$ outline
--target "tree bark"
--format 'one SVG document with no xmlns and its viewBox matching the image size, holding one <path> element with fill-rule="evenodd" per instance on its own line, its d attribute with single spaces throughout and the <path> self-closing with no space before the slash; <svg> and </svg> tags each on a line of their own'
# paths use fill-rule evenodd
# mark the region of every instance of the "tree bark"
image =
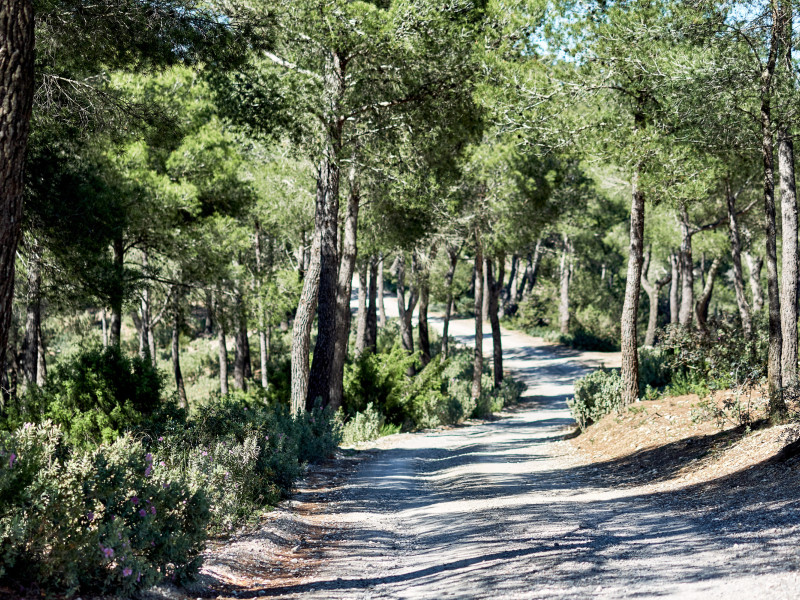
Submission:
<svg viewBox="0 0 800 600">
<path fill-rule="evenodd" d="M 329 120 L 326 127 L 326 140 L 323 158 L 320 163 L 317 187 L 315 222 L 319 235 L 320 272 L 317 299 L 318 332 L 309 376 L 306 406 L 310 410 L 319 397 L 323 406 L 328 406 L 333 375 L 337 338 L 337 327 L 336 322 L 339 260 L 338 245 L 338 215 L 339 211 L 340 155 L 342 147 L 343 123 L 340 107 L 344 92 L 345 74 L 344 69 L 345 64 L 337 52 L 333 52 L 326 70 L 324 86 Z"/>
<path fill-rule="evenodd" d="M 397 292 L 399 319 L 402 346 L 410 354 L 414 352 L 413 331 L 412 317 L 414 309 L 418 300 L 418 293 L 417 286 L 412 283 L 409 290 L 409 299 L 406 306 L 405 293 L 405 256 L 400 252 L 395 262 L 395 267 L 397 279 Z M 412 253 L 412 275 L 413 273 L 416 260 Z M 415 374 L 412 366 L 409 370 L 411 375 Z"/>
<path fill-rule="evenodd" d="M 523 299 L 529 297 L 537 280 L 539 267 L 542 253 L 542 241 L 540 237 L 536 243 L 532 257 L 529 257 L 529 273 L 525 281 L 525 286 L 522 295 Z"/>
<path fill-rule="evenodd" d="M 204 331 L 204 335 L 210 338 L 213 333 L 213 293 L 209 290 L 205 290 L 205 310 Z"/>
<path fill-rule="evenodd" d="M 763 289 L 761 285 L 761 274 L 763 267 L 763 260 L 762 256 L 754 255 L 747 250 L 745 256 L 748 266 L 748 277 L 750 285 L 752 301 L 752 306 L 753 314 L 758 314 L 764 306 L 764 300 Z"/>
<path fill-rule="evenodd" d="M 246 364 L 249 360 L 247 349 L 247 316 L 241 292 L 237 291 L 235 299 L 236 330 L 235 341 L 234 374 L 234 388 L 241 390 L 246 390 L 246 385 L 247 371 Z"/>
<path fill-rule="evenodd" d="M 21 234 L 23 207 L 25 159 L 27 148 L 34 89 L 34 13 L 31 0 L 0 0 L 0 88 L 2 95 L 0 106 L 0 198 L 0 370 L 5 372 L 6 357 L 13 307 L 16 253 Z"/>
<path fill-rule="evenodd" d="M 121 342 L 121 330 L 122 312 L 124 296 L 124 248 L 122 236 L 118 235 L 114 240 L 112 245 L 113 249 L 113 264 L 116 277 L 115 288 L 110 299 L 111 308 L 112 312 L 110 325 L 109 340 L 110 346 L 119 347 Z"/>
<path fill-rule="evenodd" d="M 263 286 L 265 265 L 262 254 L 261 239 L 261 229 L 259 221 L 255 221 L 254 242 L 256 265 L 254 288 L 257 298 L 259 347 L 260 353 L 260 374 L 261 384 L 263 389 L 268 389 L 269 385 L 268 380 L 268 365 L 269 343 L 268 334 L 266 330 L 266 308 L 264 304 Z M 272 261 L 272 245 L 270 242 L 267 262 L 269 263 L 268 267 L 271 271 Z"/>
<path fill-rule="evenodd" d="M 768 65 L 762 78 L 761 124 L 762 142 L 762 155 L 764 178 L 763 190 L 764 200 L 766 258 L 767 267 L 769 331 L 768 358 L 768 370 L 767 374 L 770 416 L 774 420 L 781 419 L 786 410 L 782 395 L 782 379 L 781 368 L 782 338 L 778 265 L 777 261 L 776 218 L 774 191 L 774 149 L 770 100 L 770 89 L 772 73 Z M 774 71 L 774 58 L 772 67 Z"/>
<path fill-rule="evenodd" d="M 479 402 L 482 392 L 483 346 L 483 320 L 482 315 L 483 299 L 484 295 L 483 290 L 483 252 L 481 235 L 480 230 L 476 227 L 475 234 L 475 282 L 474 289 L 475 337 L 475 342 L 473 364 L 473 379 L 471 393 L 471 397 L 475 402 Z"/>
<path fill-rule="evenodd" d="M 379 258 L 377 276 L 377 288 L 378 300 L 379 320 L 378 324 L 380 328 L 384 328 L 386 324 L 386 316 L 384 298 L 384 257 L 382 253 Z"/>
<path fill-rule="evenodd" d="M 794 157 L 793 152 L 793 140 L 785 129 L 780 129 L 778 136 L 778 164 L 781 200 L 782 226 L 781 232 L 782 242 L 782 279 L 780 289 L 780 298 L 782 337 L 781 363 L 782 367 L 782 382 L 785 387 L 797 383 L 798 361 L 798 311 L 797 307 L 798 293 L 798 223 Z"/>
<path fill-rule="evenodd" d="M 183 408 L 187 407 L 187 398 L 180 363 L 180 348 L 179 343 L 180 329 L 182 324 L 181 297 L 180 293 L 177 289 L 174 293 L 173 319 L 171 352 L 173 369 L 179 401 L 179 406 Z"/>
<path fill-rule="evenodd" d="M 565 233 L 563 236 L 563 247 L 559 273 L 560 275 L 560 301 L 559 306 L 560 332 L 563 334 L 569 334 L 570 322 L 569 287 L 572 274 L 572 246 L 568 237 Z"/>
<path fill-rule="evenodd" d="M 485 260 L 486 271 L 488 274 L 487 281 L 490 287 L 489 316 L 492 331 L 493 353 L 493 380 L 495 389 L 500 389 L 503 379 L 503 371 L 502 348 L 501 332 L 499 316 L 499 300 L 503 285 L 505 265 L 505 256 L 502 252 L 498 257 L 498 262 L 497 275 L 494 274 L 493 263 L 492 259 L 487 257 Z"/>
<path fill-rule="evenodd" d="M 377 317 L 377 291 L 378 265 L 378 258 L 373 256 L 369 263 L 368 303 L 366 325 L 366 342 L 365 347 L 374 353 L 377 351 L 377 328 L 378 324 Z"/>
<path fill-rule="evenodd" d="M 292 334 L 291 367 L 291 401 L 292 413 L 295 415 L 306 407 L 309 373 L 309 356 L 310 336 L 317 304 L 317 296 L 319 287 L 320 265 L 320 254 L 319 250 L 320 238 L 319 232 L 315 229 L 310 256 L 310 262 L 303 281 L 303 286 L 294 320 Z"/>
<path fill-rule="evenodd" d="M 671 276 L 669 296 L 670 306 L 670 323 L 674 325 L 679 323 L 679 318 L 680 300 L 679 296 L 680 274 L 680 266 L 679 255 L 674 252 L 670 254 L 670 260 Z"/>
<path fill-rule="evenodd" d="M 220 389 L 221 395 L 226 395 L 229 393 L 228 380 L 228 373 L 227 350 L 225 324 L 221 313 L 222 311 L 221 303 L 218 296 L 217 305 L 217 323 L 218 345 L 218 357 L 219 369 Z"/>
<path fill-rule="evenodd" d="M 441 360 L 444 361 L 448 358 L 449 346 L 449 326 L 454 302 L 452 286 L 460 252 L 460 247 L 448 247 L 449 266 L 445 277 L 445 281 L 447 293 L 445 313 L 443 324 L 442 345 Z"/>
<path fill-rule="evenodd" d="M 490 288 L 488 280 L 488 273 L 485 268 L 483 271 L 483 291 L 484 293 L 482 305 L 482 317 L 484 322 L 488 321 L 488 316 L 490 297 L 489 299 Z"/>
<path fill-rule="evenodd" d="M 104 306 L 101 310 L 101 317 L 102 337 L 103 347 L 106 348 L 109 346 L 108 325 L 106 315 L 106 309 Z"/>
<path fill-rule="evenodd" d="M 651 265 L 651 252 L 649 249 L 644 258 L 642 273 L 642 286 L 648 295 L 649 303 L 648 324 L 644 344 L 646 346 L 653 346 L 655 342 L 655 336 L 657 327 L 658 305 L 660 291 L 663 286 L 672 281 L 672 276 L 670 273 L 660 280 L 651 283 L 649 275 L 649 269 Z"/>
<path fill-rule="evenodd" d="M 694 280 L 692 250 L 692 232 L 689 220 L 688 212 L 684 203 L 680 208 L 680 219 L 679 223 L 681 235 L 680 262 L 681 284 L 681 301 L 679 315 L 679 323 L 684 327 L 690 327 L 692 323 L 692 317 L 694 309 L 694 294 L 693 292 Z"/>
<path fill-rule="evenodd" d="M 338 268 L 338 281 L 336 295 L 335 318 L 335 336 L 331 363 L 330 386 L 326 406 L 330 406 L 333 410 L 340 408 L 343 398 L 343 385 L 344 367 L 347 355 L 349 337 L 351 326 L 351 314 L 350 305 L 353 275 L 355 270 L 357 255 L 357 234 L 360 199 L 360 188 L 354 166 L 350 171 L 349 177 L 350 189 L 344 226 L 341 262 Z"/>
<path fill-rule="evenodd" d="M 632 194 L 629 257 L 624 301 L 621 322 L 621 344 L 622 364 L 621 372 L 623 385 L 622 396 L 622 406 L 635 402 L 638 398 L 639 390 L 638 363 L 638 344 L 637 327 L 642 265 L 643 259 L 643 242 L 645 211 L 644 193 L 639 189 L 639 176 L 638 168 L 633 177 Z"/>
<path fill-rule="evenodd" d="M 749 304 L 746 297 L 744 279 L 741 258 L 741 239 L 735 207 L 735 198 L 728 181 L 726 183 L 726 199 L 728 215 L 729 235 L 733 268 L 733 284 L 744 335 L 749 339 L 752 334 L 752 321 Z"/>
<path fill-rule="evenodd" d="M 369 264 L 365 260 L 358 272 L 359 280 L 358 300 L 356 336 L 355 357 L 361 356 L 367 347 L 368 337 L 367 323 L 368 319 L 367 308 L 367 297 L 369 293 L 368 285 L 368 270 Z"/>
<path fill-rule="evenodd" d="M 41 327 L 41 320 L 40 318 L 39 327 L 39 331 L 37 337 L 38 348 L 37 359 L 38 363 L 37 368 L 37 378 L 36 382 L 39 387 L 46 385 L 47 379 L 47 365 L 45 351 L 45 347 Z"/>
<path fill-rule="evenodd" d="M 705 280 L 704 288 L 695 306 L 695 313 L 698 329 L 705 333 L 707 332 L 708 308 L 712 296 L 715 279 L 720 263 L 720 258 L 715 258 L 713 261 Z"/>
<path fill-rule="evenodd" d="M 41 319 L 41 251 L 37 242 L 32 241 L 28 263 L 28 294 L 27 301 L 25 335 L 22 346 L 23 356 L 23 374 L 27 385 L 37 384 L 39 360 L 39 335 Z"/>
</svg>

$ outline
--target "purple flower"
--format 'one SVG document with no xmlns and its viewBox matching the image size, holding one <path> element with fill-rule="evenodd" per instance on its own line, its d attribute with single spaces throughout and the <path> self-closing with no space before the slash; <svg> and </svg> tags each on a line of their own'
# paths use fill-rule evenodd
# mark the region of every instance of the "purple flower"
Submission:
<svg viewBox="0 0 800 600">
<path fill-rule="evenodd" d="M 151 453 L 147 453 L 145 457 L 146 462 L 152 462 L 153 458 Z"/>
<path fill-rule="evenodd" d="M 155 506 L 151 506 L 150 510 L 151 514 L 155 515 L 156 514 L 156 510 Z"/>
<path fill-rule="evenodd" d="M 208 452 L 204 451 L 202 452 L 202 456 L 207 456 L 208 454 Z"/>
<path fill-rule="evenodd" d="M 140 582 L 141 578 L 141 572 L 139 572 L 137 576 L 136 581 L 137 583 Z"/>
<path fill-rule="evenodd" d="M 155 546 L 155 542 L 153 541 L 151 541 L 151 546 L 153 547 Z"/>
<path fill-rule="evenodd" d="M 132 496 L 131 499 L 132 504 L 137 505 L 139 502 L 139 498 L 136 496 Z"/>
<path fill-rule="evenodd" d="M 129 577 L 132 573 L 132 569 L 128 567 L 127 567 L 123 569 L 123 577 Z"/>
<path fill-rule="evenodd" d="M 146 477 L 148 477 L 151 475 L 152 471 L 152 467 L 149 465 L 148 465 L 144 473 L 145 478 Z"/>
<path fill-rule="evenodd" d="M 163 435 L 162 437 L 161 435 L 158 439 L 159 442 L 163 441 L 164 439 Z"/>
<path fill-rule="evenodd" d="M 105 557 L 109 559 L 114 557 L 114 552 L 113 548 L 109 547 L 103 547 L 101 544 L 100 547 Z"/>
<path fill-rule="evenodd" d="M 160 466 L 164 467 L 165 465 L 165 461 L 160 461 L 159 464 Z"/>
<path fill-rule="evenodd" d="M 16 454 L 12 452 L 9 457 L 9 467 L 12 468 L 17 456 Z"/>
<path fill-rule="evenodd" d="M 139 514 L 141 517 L 145 517 L 147 513 L 146 513 L 145 509 L 141 509 L 139 510 Z"/>
<path fill-rule="evenodd" d="M 265 440 L 268 441 L 269 441 L 269 436 L 267 435 L 265 435 Z"/>
<path fill-rule="evenodd" d="M 93 512 L 89 511 L 91 512 L 88 512 L 86 516 L 87 516 L 88 521 L 93 521 L 95 516 Z"/>
</svg>

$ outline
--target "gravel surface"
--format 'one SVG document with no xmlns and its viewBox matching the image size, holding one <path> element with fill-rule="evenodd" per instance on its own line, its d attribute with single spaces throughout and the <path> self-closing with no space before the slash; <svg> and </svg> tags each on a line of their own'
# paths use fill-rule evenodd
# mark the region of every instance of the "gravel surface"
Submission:
<svg viewBox="0 0 800 600">
<path fill-rule="evenodd" d="M 736 477 L 703 484 L 665 486 L 641 477 L 621 479 L 613 461 L 591 463 L 563 438 L 572 425 L 565 403 L 575 379 L 600 362 L 613 367 L 619 355 L 583 353 L 564 349 L 513 331 L 502 333 L 507 367 L 528 385 L 524 403 L 496 420 L 419 434 L 384 437 L 350 463 L 350 475 L 323 489 L 308 488 L 299 499 L 307 551 L 295 547 L 293 579 L 272 579 L 263 571 L 246 586 L 238 587 L 237 597 L 336 598 L 790 598 L 800 598 L 797 543 L 800 509 L 794 468 L 785 464 L 764 466 Z M 456 321 L 450 326 L 452 334 L 469 344 L 471 321 Z M 249 541 L 250 554 L 258 554 L 258 542 Z"/>
</svg>

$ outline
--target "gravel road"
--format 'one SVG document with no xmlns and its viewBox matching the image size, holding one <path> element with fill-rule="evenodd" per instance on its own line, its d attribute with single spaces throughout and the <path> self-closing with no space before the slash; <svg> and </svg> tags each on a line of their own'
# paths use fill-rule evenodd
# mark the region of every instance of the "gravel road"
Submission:
<svg viewBox="0 0 800 600">
<path fill-rule="evenodd" d="M 267 595 L 291 598 L 705 598 L 800 598 L 797 544 L 800 507 L 791 494 L 742 505 L 733 493 L 725 506 L 684 490 L 657 491 L 645 484 L 619 484 L 601 464 L 586 464 L 562 438 L 571 423 L 564 400 L 572 393 L 575 379 L 603 359 L 611 367 L 619 356 L 571 352 L 519 333 L 503 332 L 506 366 L 528 385 L 524 403 L 498 420 L 421 434 L 385 437 L 342 487 L 340 496 L 326 508 L 326 530 L 343 532 L 326 538 L 314 552 L 323 560 L 301 581 L 268 590 Z M 455 321 L 450 332 L 464 343 L 470 343 L 471 321 Z"/>
</svg>

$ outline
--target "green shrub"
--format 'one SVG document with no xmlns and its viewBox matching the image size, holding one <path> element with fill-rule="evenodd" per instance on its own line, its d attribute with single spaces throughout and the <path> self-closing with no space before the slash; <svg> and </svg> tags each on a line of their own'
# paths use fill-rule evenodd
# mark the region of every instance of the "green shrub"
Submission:
<svg viewBox="0 0 800 600">
<path fill-rule="evenodd" d="M 49 375 L 47 385 L 42 389 L 33 388 L 14 406 L 10 407 L 6 415 L 6 429 L 13 429 L 25 422 L 41 422 L 47 418 L 61 427 L 69 443 L 80 447 L 89 448 L 101 443 L 111 443 L 125 432 L 144 426 L 149 422 L 161 422 L 166 414 L 179 412 L 174 403 L 162 397 L 163 377 L 148 360 L 124 355 L 116 347 L 96 348 L 83 350 L 57 365 Z"/>
<path fill-rule="evenodd" d="M 621 403 L 622 381 L 619 373 L 615 370 L 599 369 L 577 380 L 575 384 L 575 396 L 567 401 L 573 417 L 581 430 L 596 422 L 603 416 L 619 408 Z"/>
<path fill-rule="evenodd" d="M 367 441 L 380 437 L 384 419 L 370 402 L 363 412 L 358 412 L 344 425 L 343 432 L 343 443 L 349 445 Z"/>
<path fill-rule="evenodd" d="M 7 580 L 11 577 L 20 582 L 35 581 L 42 588 L 72 595 L 80 590 L 106 592 L 127 596 L 165 578 L 182 579 L 195 573 L 199 567 L 209 516 L 207 500 L 203 491 L 191 485 L 181 472 L 171 469 L 129 435 L 91 451 L 69 452 L 59 427 L 47 422 L 37 426 L 27 424 L 16 431 L 0 433 L 0 576 Z"/>
</svg>

